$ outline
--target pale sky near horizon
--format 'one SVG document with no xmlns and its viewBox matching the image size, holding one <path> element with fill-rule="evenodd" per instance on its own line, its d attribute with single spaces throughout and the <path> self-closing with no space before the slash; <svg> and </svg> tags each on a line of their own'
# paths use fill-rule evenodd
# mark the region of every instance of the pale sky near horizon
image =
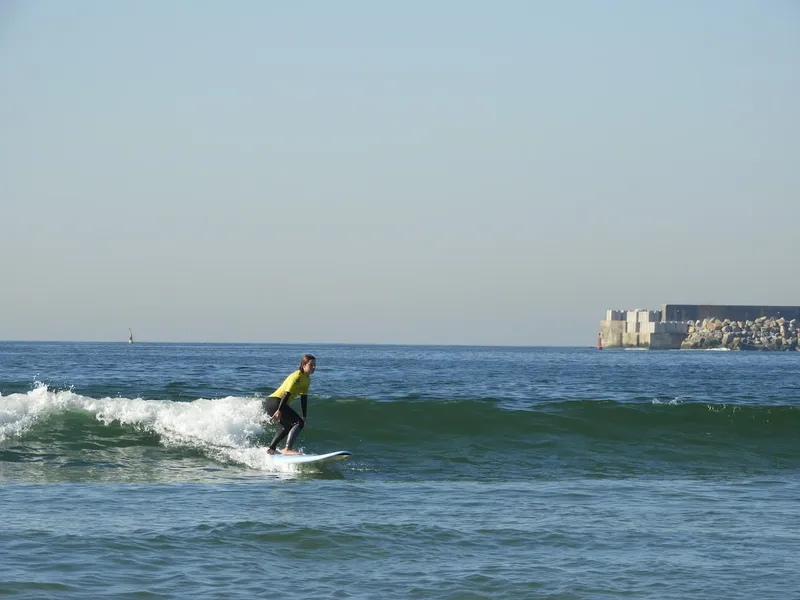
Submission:
<svg viewBox="0 0 800 600">
<path fill-rule="evenodd" d="M 665 302 L 800 305 L 800 3 L 791 0 L 747 1 L 402 2 L 108 1 L 11 0 L 0 4 L 0 340 L 126 340 L 129 327 L 141 341 L 405 343 L 531 345 L 593 345 L 605 309 L 658 308 Z"/>
</svg>

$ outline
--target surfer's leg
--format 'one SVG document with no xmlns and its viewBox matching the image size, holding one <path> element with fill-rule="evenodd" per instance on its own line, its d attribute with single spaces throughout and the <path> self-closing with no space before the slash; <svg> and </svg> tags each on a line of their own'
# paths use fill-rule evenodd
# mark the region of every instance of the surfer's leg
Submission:
<svg viewBox="0 0 800 600">
<path fill-rule="evenodd" d="M 280 403 L 280 399 L 271 396 L 266 398 L 262 402 L 262 409 L 266 415 L 271 418 L 274 413 L 277 409 Z"/>
<path fill-rule="evenodd" d="M 288 422 L 291 418 L 291 422 L 286 424 L 288 432 L 288 435 L 286 443 L 286 449 L 290 450 L 298 435 L 305 425 L 302 419 L 294 410 L 289 407 L 285 407 L 287 420 Z M 283 422 L 283 412 L 282 410 L 281 421 Z"/>
<path fill-rule="evenodd" d="M 282 431 L 277 432 L 268 448 L 273 451 L 276 450 L 277 446 L 285 437 L 289 436 L 289 440 L 286 447 L 289 448 L 292 443 L 303 426 L 303 421 L 295 411 L 290 407 L 285 405 L 281 410 L 280 423 L 283 427 Z"/>
<path fill-rule="evenodd" d="M 271 451 L 275 451 L 279 443 L 286 437 L 289 432 L 290 428 L 288 427 L 283 427 L 280 431 L 276 432 L 276 433 L 268 448 Z"/>
<path fill-rule="evenodd" d="M 297 437 L 305 425 L 301 419 L 292 427 L 288 434 L 286 445 L 286 449 L 291 450 L 294 443 Z"/>
<path fill-rule="evenodd" d="M 269 443 L 268 451 L 272 453 L 276 450 L 278 444 L 286 437 L 294 423 L 293 421 L 285 421 L 284 416 L 286 410 L 292 410 L 287 406 L 281 412 L 280 424 L 283 428 L 279 428 L 270 444 Z M 261 403 L 265 414 L 271 418 L 279 406 L 280 399 L 273 397 L 268 397 Z"/>
</svg>

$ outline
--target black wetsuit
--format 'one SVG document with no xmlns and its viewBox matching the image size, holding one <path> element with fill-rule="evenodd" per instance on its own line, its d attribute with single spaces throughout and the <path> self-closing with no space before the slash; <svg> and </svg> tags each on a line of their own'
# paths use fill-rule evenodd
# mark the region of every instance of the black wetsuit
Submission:
<svg viewBox="0 0 800 600">
<path fill-rule="evenodd" d="M 280 442 L 288 436 L 286 443 L 286 448 L 291 448 L 298 435 L 304 426 L 304 421 L 285 401 L 280 409 L 280 423 L 283 427 L 282 430 L 277 431 L 272 441 L 269 446 L 270 449 L 275 450 Z M 262 405 L 266 414 L 272 416 L 281 404 L 282 399 L 276 397 L 270 396 L 263 401 Z"/>
</svg>

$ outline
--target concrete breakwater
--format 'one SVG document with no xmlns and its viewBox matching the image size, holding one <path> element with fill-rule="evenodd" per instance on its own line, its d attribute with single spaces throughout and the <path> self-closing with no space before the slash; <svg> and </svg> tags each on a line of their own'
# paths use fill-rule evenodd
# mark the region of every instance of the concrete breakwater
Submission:
<svg viewBox="0 0 800 600">
<path fill-rule="evenodd" d="M 632 310 L 607 310 L 606 319 L 600 322 L 600 332 L 598 338 L 598 348 L 704 349 L 757 350 L 800 350 L 800 307 L 790 306 L 685 305 L 664 304 L 661 310 L 636 309 Z"/>
<path fill-rule="evenodd" d="M 796 319 L 788 320 L 781 318 L 760 317 L 752 321 L 732 321 L 728 319 L 707 318 L 701 321 L 689 321 L 688 337 L 681 343 L 681 349 L 703 349 L 724 348 L 732 350 L 781 350 L 786 351 L 799 350 L 798 337 L 800 324 Z"/>
<path fill-rule="evenodd" d="M 606 320 L 600 321 L 600 329 L 598 347 L 605 348 L 613 348 L 617 347 L 628 348 L 672 349 L 678 349 L 686 338 L 688 334 L 688 323 L 680 321 L 662 321 L 663 311 L 653 311 L 645 309 L 634 309 L 632 310 L 607 310 Z"/>
</svg>

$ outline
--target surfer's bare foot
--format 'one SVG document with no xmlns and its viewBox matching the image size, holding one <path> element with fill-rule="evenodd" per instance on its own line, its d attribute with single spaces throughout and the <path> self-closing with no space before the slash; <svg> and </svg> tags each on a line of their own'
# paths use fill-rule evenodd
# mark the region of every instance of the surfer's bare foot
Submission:
<svg viewBox="0 0 800 600">
<path fill-rule="evenodd" d="M 286 448 L 282 450 L 282 454 L 287 455 L 300 455 L 301 453 L 291 449 L 287 448 Z"/>
<path fill-rule="evenodd" d="M 267 448 L 267 454 L 272 455 L 276 454 L 277 452 L 276 450 L 271 448 Z"/>
</svg>

